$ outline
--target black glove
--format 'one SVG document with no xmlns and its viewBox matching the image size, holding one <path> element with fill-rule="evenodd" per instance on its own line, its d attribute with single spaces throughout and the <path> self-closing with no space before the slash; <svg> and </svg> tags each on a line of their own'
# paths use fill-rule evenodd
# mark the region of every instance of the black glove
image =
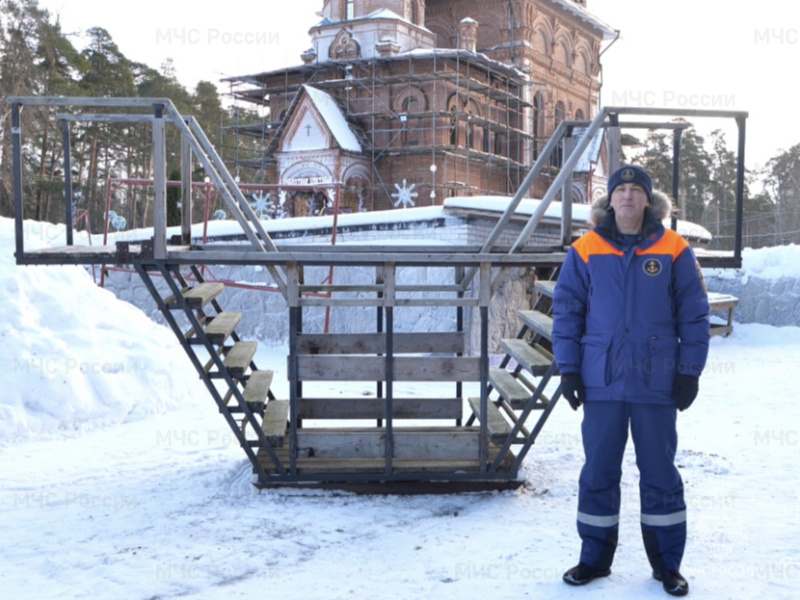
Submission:
<svg viewBox="0 0 800 600">
<path fill-rule="evenodd" d="M 561 393 L 569 403 L 573 410 L 577 410 L 580 405 L 585 401 L 585 388 L 581 377 L 579 373 L 564 373 L 561 379 Z"/>
<path fill-rule="evenodd" d="M 680 373 L 676 375 L 673 386 L 672 395 L 678 410 L 682 411 L 689 408 L 698 394 L 698 378 L 693 376 Z"/>
</svg>

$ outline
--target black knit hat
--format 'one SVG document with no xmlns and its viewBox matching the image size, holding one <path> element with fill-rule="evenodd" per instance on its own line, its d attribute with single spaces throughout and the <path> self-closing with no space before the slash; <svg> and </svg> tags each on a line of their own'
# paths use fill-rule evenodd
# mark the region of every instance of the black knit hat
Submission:
<svg viewBox="0 0 800 600">
<path fill-rule="evenodd" d="M 608 202 L 610 203 L 612 194 L 615 188 L 620 185 L 626 183 L 635 183 L 641 186 L 645 190 L 649 204 L 652 199 L 652 181 L 645 169 L 637 165 L 624 165 L 617 170 L 609 179 L 607 188 L 608 196 Z"/>
</svg>

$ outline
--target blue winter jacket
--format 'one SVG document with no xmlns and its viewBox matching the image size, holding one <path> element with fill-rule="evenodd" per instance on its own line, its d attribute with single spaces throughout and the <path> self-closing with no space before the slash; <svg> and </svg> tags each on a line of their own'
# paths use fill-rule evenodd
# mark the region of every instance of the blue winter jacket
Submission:
<svg viewBox="0 0 800 600">
<path fill-rule="evenodd" d="M 554 298 L 553 350 L 560 373 L 580 372 L 585 387 L 587 401 L 614 400 L 673 405 L 671 394 L 676 372 L 699 377 L 705 365 L 709 343 L 709 304 L 699 265 L 689 244 L 674 231 L 665 229 L 650 210 L 646 208 L 643 232 L 630 248 L 619 242 L 612 209 L 595 229 L 577 240 L 570 248 L 557 282 Z"/>
</svg>

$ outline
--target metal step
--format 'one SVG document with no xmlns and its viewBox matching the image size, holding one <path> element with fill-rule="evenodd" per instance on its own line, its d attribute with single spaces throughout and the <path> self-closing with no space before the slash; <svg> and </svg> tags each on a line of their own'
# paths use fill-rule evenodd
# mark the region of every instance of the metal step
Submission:
<svg viewBox="0 0 800 600">
<path fill-rule="evenodd" d="M 267 399 L 274 374 L 272 370 L 259 370 L 251 373 L 249 378 L 243 391 L 243 397 L 246 402 L 251 403 L 264 403 Z"/>
<path fill-rule="evenodd" d="M 535 375 L 539 376 L 544 375 L 555 359 L 553 355 L 544 349 L 537 345 L 531 345 L 525 341 L 520 339 L 504 339 L 500 342 L 506 352 L 528 371 Z"/>
<path fill-rule="evenodd" d="M 532 394 L 512 373 L 504 369 L 490 369 L 489 374 L 489 379 L 492 386 L 504 400 L 509 403 L 512 407 L 516 407 L 527 402 Z"/>
<path fill-rule="evenodd" d="M 501 445 L 505 443 L 512 430 L 511 426 L 502 414 L 497 406 L 490 400 L 487 403 L 487 412 L 488 418 L 486 422 L 491 441 L 496 444 Z M 477 416 L 478 420 L 482 420 L 481 407 L 481 401 L 480 397 L 469 397 L 468 401 L 473 413 Z"/>
<path fill-rule="evenodd" d="M 195 286 L 186 288 L 182 291 L 182 295 L 191 309 L 199 309 L 204 307 L 224 291 L 224 284 L 217 282 L 203 282 Z M 174 295 L 169 297 L 165 300 L 165 304 L 170 308 L 179 308 Z"/>
<path fill-rule="evenodd" d="M 238 325 L 242 317 L 242 313 L 232 313 L 222 312 L 215 316 L 205 328 L 205 332 L 212 344 L 217 345 L 222 345 L 227 339 Z"/>
<path fill-rule="evenodd" d="M 290 403 L 285 400 L 272 400 L 267 403 L 264 414 L 262 426 L 265 436 L 272 447 L 282 447 L 285 439 L 289 416 Z"/>
<path fill-rule="evenodd" d="M 556 284 L 556 280 L 537 280 L 534 284 L 534 289 L 543 295 L 553 299 Z"/>
<path fill-rule="evenodd" d="M 258 346 L 258 342 L 249 342 L 241 341 L 234 344 L 226 356 L 223 363 L 231 376 L 238 379 L 243 377 L 257 351 Z"/>
<path fill-rule="evenodd" d="M 552 341 L 553 318 L 541 312 L 532 310 L 521 310 L 517 312 L 520 320 L 533 331 L 549 341 Z"/>
</svg>

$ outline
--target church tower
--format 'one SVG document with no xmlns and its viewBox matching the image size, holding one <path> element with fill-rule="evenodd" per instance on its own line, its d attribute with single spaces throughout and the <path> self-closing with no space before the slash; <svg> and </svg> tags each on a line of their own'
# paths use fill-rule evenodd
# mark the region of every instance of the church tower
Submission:
<svg viewBox="0 0 800 600">
<path fill-rule="evenodd" d="M 310 30 L 312 46 L 303 56 L 304 63 L 321 63 L 334 60 L 381 57 L 391 56 L 414 49 L 429 49 L 435 46 L 435 35 L 424 26 L 426 0 L 325 0 L 322 11 L 322 21 Z"/>
</svg>

